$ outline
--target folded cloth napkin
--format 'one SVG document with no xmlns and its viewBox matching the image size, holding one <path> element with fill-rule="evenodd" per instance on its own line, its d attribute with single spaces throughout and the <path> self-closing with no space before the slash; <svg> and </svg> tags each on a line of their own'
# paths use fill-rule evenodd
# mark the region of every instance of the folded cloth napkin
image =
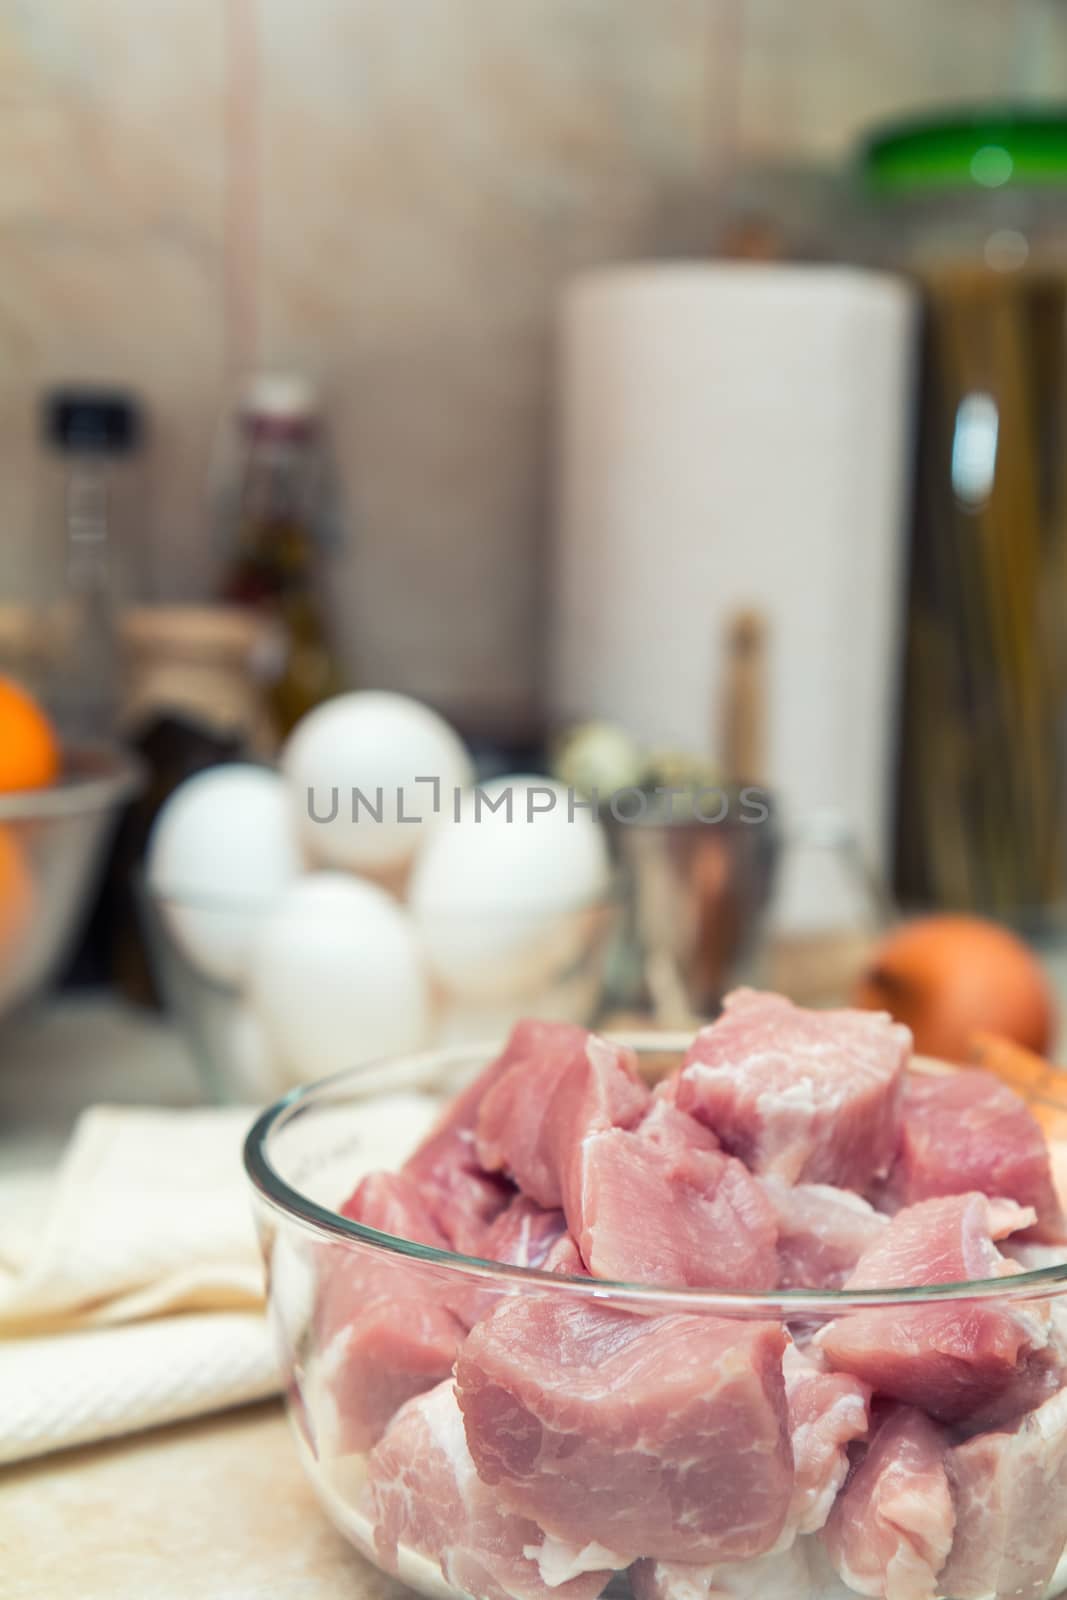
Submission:
<svg viewBox="0 0 1067 1600">
<path fill-rule="evenodd" d="M 264 1313 L 264 1280 L 241 1157 L 242 1142 L 254 1114 L 251 1109 L 176 1111 L 98 1107 L 83 1114 L 55 1177 L 13 1177 L 0 1180 L 0 1464 L 240 1404 L 277 1393 L 282 1385 Z M 352 1186 L 366 1170 L 400 1161 L 427 1126 L 434 1110 L 430 1100 L 406 1095 L 378 1101 L 362 1115 L 367 1136 L 350 1148 L 346 1177 Z"/>
</svg>

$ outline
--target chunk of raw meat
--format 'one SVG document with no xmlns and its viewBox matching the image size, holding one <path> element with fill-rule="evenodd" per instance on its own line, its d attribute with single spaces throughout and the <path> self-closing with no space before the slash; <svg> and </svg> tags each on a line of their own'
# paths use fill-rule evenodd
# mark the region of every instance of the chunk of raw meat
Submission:
<svg viewBox="0 0 1067 1600">
<path fill-rule="evenodd" d="M 523 1020 L 515 1026 L 504 1049 L 463 1092 L 448 1105 L 434 1128 L 405 1164 L 404 1171 L 417 1181 L 452 1249 L 476 1257 L 486 1228 L 509 1202 L 515 1190 L 498 1174 L 485 1171 L 478 1159 L 474 1131 L 481 1103 L 497 1081 L 519 1063 L 535 1057 L 553 1039 L 557 1025 Z"/>
<path fill-rule="evenodd" d="M 865 1438 L 868 1434 L 870 1389 L 848 1374 L 831 1372 L 818 1350 L 802 1351 L 791 1342 L 784 1353 L 783 1368 L 795 1469 L 795 1480 L 786 1529 L 794 1535 L 807 1535 L 822 1529 L 849 1470 L 848 1445 Z"/>
<path fill-rule="evenodd" d="M 779 1325 L 687 1315 L 644 1317 L 555 1294 L 506 1302 L 472 1331 L 457 1361 L 457 1392 L 471 1452 L 481 1476 L 514 1509 L 566 1543 L 595 1542 L 629 1560 L 644 1556 L 696 1562 L 743 1559 L 772 1549 L 785 1523 L 794 1482 L 782 1366 L 785 1335 Z"/>
<path fill-rule="evenodd" d="M 677 1107 L 676 1094 L 680 1075 L 676 1074 L 660 1083 L 653 1092 L 651 1101 L 638 1129 L 643 1139 L 667 1151 L 676 1153 L 695 1149 L 716 1150 L 721 1148 L 719 1141 L 709 1128 Z"/>
<path fill-rule="evenodd" d="M 777 1280 L 776 1227 L 772 1206 L 742 1164 L 720 1153 L 714 1135 L 663 1095 L 648 1096 L 628 1055 L 577 1029 L 562 1030 L 561 1048 L 539 1068 L 529 1061 L 500 1080 L 482 1105 L 479 1146 L 483 1161 L 504 1162 L 526 1191 L 561 1197 L 567 1223 L 590 1273 L 602 1278 L 677 1286 L 685 1285 L 756 1290 L 773 1288 Z"/>
<path fill-rule="evenodd" d="M 546 1546 L 540 1528 L 504 1508 L 497 1493 L 480 1480 L 469 1453 L 452 1383 L 450 1379 L 412 1400 L 399 1412 L 368 1460 L 368 1483 L 378 1557 L 395 1572 L 401 1545 L 437 1563 L 445 1582 L 478 1600 L 545 1600 L 551 1592 L 565 1600 L 594 1600 L 610 1578 L 610 1567 L 595 1566 L 605 1555 L 590 1548 L 566 1550 Z M 542 1560 L 552 1579 L 564 1561 L 581 1573 L 550 1586 L 540 1570 Z"/>
<path fill-rule="evenodd" d="M 700 1567 L 679 1563 L 645 1560 L 636 1563 L 629 1574 L 634 1600 L 796 1600 L 816 1600 L 816 1590 L 811 1579 L 806 1547 L 795 1543 L 788 1550 L 778 1551 L 743 1562 Z"/>
<path fill-rule="evenodd" d="M 806 1537 L 822 1528 L 849 1469 L 848 1445 L 867 1436 L 869 1389 L 847 1375 L 830 1373 L 817 1351 L 803 1352 L 791 1342 L 784 1351 L 783 1368 L 796 1475 L 786 1524 L 774 1552 L 739 1563 L 717 1563 L 707 1566 L 647 1560 L 636 1563 L 629 1576 L 636 1600 L 718 1600 L 729 1595 L 754 1600 L 814 1600 L 818 1587 L 810 1579 Z"/>
<path fill-rule="evenodd" d="M 477 1123 L 477 1151 L 483 1169 L 506 1172 L 528 1196 L 545 1208 L 564 1207 L 569 1168 L 586 1136 L 615 1127 L 632 1127 L 641 1120 L 649 1106 L 650 1092 L 639 1077 L 634 1053 L 575 1026 L 561 1024 L 541 1024 L 529 1050 L 517 1055 L 508 1071 L 493 1083 L 480 1105 Z"/>
<path fill-rule="evenodd" d="M 948 1436 L 919 1411 L 901 1406 L 890 1411 L 832 1510 L 821 1539 L 841 1579 L 859 1594 L 889 1600 L 933 1600 L 947 1589 L 937 1581 L 952 1548 L 955 1513 L 945 1460 Z"/>
<path fill-rule="evenodd" d="M 385 1233 L 437 1248 L 448 1249 L 448 1239 L 439 1226 L 431 1206 L 427 1203 L 421 1185 L 408 1173 L 373 1172 L 365 1176 L 340 1209 L 343 1216 Z"/>
<path fill-rule="evenodd" d="M 552 1249 L 567 1231 L 563 1212 L 557 1209 L 546 1210 L 524 1195 L 518 1193 L 488 1228 L 482 1243 L 482 1253 L 487 1259 L 519 1267 L 542 1269 Z"/>
<path fill-rule="evenodd" d="M 329 1420 L 331 1437 L 322 1446 L 337 1454 L 366 1449 L 377 1440 L 400 1404 L 448 1376 L 466 1329 L 442 1297 L 439 1284 L 415 1263 L 372 1248 L 348 1248 L 331 1245 L 320 1253 L 316 1322 L 317 1337 L 322 1349 L 317 1380 L 326 1387 L 320 1414 Z M 363 1180 L 344 1208 L 346 1215 L 369 1226 L 439 1249 L 448 1244 L 428 1211 L 417 1185 L 407 1174 L 372 1174 Z"/>
<path fill-rule="evenodd" d="M 350 1283 L 341 1291 L 349 1295 L 346 1312 L 338 1319 L 339 1298 L 336 1284 L 331 1289 L 325 1318 L 335 1329 L 324 1341 L 319 1377 L 327 1392 L 320 1414 L 327 1422 L 330 1437 L 318 1441 L 325 1453 L 338 1454 L 366 1450 L 379 1438 L 397 1409 L 408 1399 L 437 1384 L 450 1373 L 466 1329 L 446 1307 L 413 1296 L 409 1299 L 373 1293 L 364 1299 L 358 1283 Z"/>
<path fill-rule="evenodd" d="M 565 1276 L 576 1277 L 588 1277 L 589 1275 L 574 1240 L 569 1233 L 564 1233 L 556 1243 L 551 1247 L 543 1265 L 543 1270 Z"/>
<path fill-rule="evenodd" d="M 994 1241 L 1026 1229 L 1032 1222 L 1034 1213 L 1012 1202 L 993 1199 L 979 1192 L 922 1201 L 899 1212 L 862 1256 L 847 1281 L 848 1289 L 873 1289 L 913 1285 L 950 1284 L 1004 1276 L 1007 1263 Z"/>
<path fill-rule="evenodd" d="M 661 1095 L 653 1098 L 639 1079 L 633 1054 L 576 1028 L 560 1028 L 551 1050 L 517 1063 L 484 1097 L 478 1118 L 478 1153 L 484 1166 L 504 1168 L 540 1205 L 561 1204 L 589 1272 L 603 1278 L 678 1286 L 689 1285 L 756 1290 L 773 1288 L 777 1280 L 776 1229 L 772 1208 L 742 1164 L 719 1153 L 715 1136 Z"/>
<path fill-rule="evenodd" d="M 478 1252 L 486 1259 L 512 1266 L 542 1270 L 568 1270 L 572 1259 L 578 1262 L 578 1272 L 584 1271 L 568 1237 L 562 1211 L 543 1209 L 525 1196 L 517 1193 L 508 1206 L 485 1231 Z M 469 1328 L 491 1311 L 506 1291 L 506 1286 L 496 1287 L 466 1279 L 448 1287 L 447 1296 L 449 1306 Z M 564 1263 L 562 1269 L 556 1265 L 561 1259 Z"/>
<path fill-rule="evenodd" d="M 698 1033 L 686 1057 L 677 1094 L 678 1106 L 708 1124 L 729 1152 L 739 1156 L 751 1170 L 793 1183 L 804 1181 L 864 1191 L 887 1172 L 897 1147 L 898 1114 L 903 1072 L 911 1051 L 911 1032 L 879 1013 L 856 1011 L 817 1012 L 800 1009 L 781 997 L 742 989 L 727 998 L 722 1018 Z"/>
<path fill-rule="evenodd" d="M 906 1084 L 899 1149 L 882 1202 L 888 1210 L 929 1198 L 973 1191 L 1010 1198 L 1036 1211 L 1036 1225 L 1031 1231 L 1034 1238 L 1053 1242 L 1065 1237 L 1065 1221 L 1052 1178 L 1049 1153 L 1044 1134 L 1026 1104 L 1014 1091 L 987 1072 L 969 1069 L 938 1077 L 911 1076 Z"/>
<path fill-rule="evenodd" d="M 887 1225 L 887 1219 L 856 1193 L 826 1185 L 788 1185 L 775 1178 L 761 1180 L 776 1213 L 778 1231 L 779 1287 L 786 1289 L 840 1289 L 861 1258 Z"/>
<path fill-rule="evenodd" d="M 1067 1544 L 1067 1390 L 1062 1390 L 1020 1421 L 1013 1431 L 980 1434 L 948 1451 L 947 1466 L 956 1508 L 956 1531 L 950 1559 L 942 1576 L 942 1590 L 957 1600 L 981 1600 L 990 1595 L 1012 1600 L 1040 1600 Z"/>
<path fill-rule="evenodd" d="M 762 1188 L 739 1161 L 700 1144 L 686 1142 L 680 1113 L 673 1113 L 679 1122 L 667 1124 L 660 1119 L 631 1133 L 616 1129 L 589 1137 L 574 1158 L 572 1172 L 580 1172 L 580 1183 L 567 1186 L 567 1220 L 592 1275 L 618 1281 L 755 1291 L 773 1289 L 778 1281 L 777 1226 L 774 1210 Z"/>
<path fill-rule="evenodd" d="M 1057 1383 L 1058 1357 L 1050 1344 L 1048 1310 L 1037 1305 L 1014 1306 L 998 1301 L 950 1300 L 939 1303 L 853 1311 L 835 1320 L 819 1333 L 816 1342 L 836 1369 L 852 1373 L 880 1394 L 917 1406 L 942 1421 L 1004 1421 L 1040 1402 Z M 994 1202 L 978 1194 L 925 1201 L 898 1213 L 847 1280 L 846 1289 L 871 1289 L 953 1283 L 1004 1276 L 1018 1270 L 997 1251 L 993 1237 L 1030 1224 L 1034 1215 L 1010 1202 Z"/>
</svg>

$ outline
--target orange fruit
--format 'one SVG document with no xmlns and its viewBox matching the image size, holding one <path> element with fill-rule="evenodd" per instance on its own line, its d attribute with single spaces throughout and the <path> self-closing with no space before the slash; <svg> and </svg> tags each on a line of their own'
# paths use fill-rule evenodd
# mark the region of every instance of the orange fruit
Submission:
<svg viewBox="0 0 1067 1600">
<path fill-rule="evenodd" d="M 0 826 L 0 961 L 5 961 L 11 949 L 22 936 L 30 919 L 34 898 L 33 879 L 24 853 L 11 826 Z"/>
<path fill-rule="evenodd" d="M 58 742 L 49 721 L 33 699 L 12 679 L 0 677 L 0 793 L 46 787 L 56 781 L 60 770 L 60 754 Z"/>
</svg>

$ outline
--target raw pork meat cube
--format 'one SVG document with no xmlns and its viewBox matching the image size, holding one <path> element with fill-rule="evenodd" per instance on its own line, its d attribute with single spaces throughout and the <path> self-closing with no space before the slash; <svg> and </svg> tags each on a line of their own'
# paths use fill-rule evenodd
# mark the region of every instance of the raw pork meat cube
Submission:
<svg viewBox="0 0 1067 1600">
<path fill-rule="evenodd" d="M 739 1161 L 685 1139 L 687 1118 L 674 1111 L 670 1122 L 657 1115 L 632 1133 L 617 1129 L 588 1137 L 575 1157 L 566 1197 L 568 1222 L 589 1271 L 596 1277 L 669 1286 L 699 1286 L 753 1291 L 773 1289 L 778 1281 L 777 1228 L 774 1210 L 760 1186 Z"/>
<path fill-rule="evenodd" d="M 567 1231 L 563 1212 L 557 1209 L 546 1210 L 524 1195 L 518 1194 L 488 1228 L 482 1242 L 482 1254 L 487 1259 L 525 1268 L 542 1269 L 552 1249 Z"/>
<path fill-rule="evenodd" d="M 517 1513 L 529 1517 L 560 1540 L 576 1544 L 592 1541 L 628 1560 L 643 1556 L 695 1562 L 742 1559 L 772 1549 L 785 1524 L 793 1485 L 793 1468 L 781 1361 L 786 1336 L 780 1326 L 687 1315 L 641 1316 L 555 1294 L 506 1302 L 472 1331 L 457 1361 L 457 1392 L 469 1446 L 480 1474 Z"/>
<path fill-rule="evenodd" d="M 786 1550 L 778 1551 L 743 1562 L 702 1567 L 670 1562 L 643 1560 L 635 1564 L 630 1573 L 630 1581 L 635 1600 L 816 1600 L 816 1589 L 812 1582 L 807 1551 L 803 1545 L 795 1544 Z"/>
<path fill-rule="evenodd" d="M 777 1282 L 776 1227 L 772 1206 L 742 1164 L 720 1153 L 714 1135 L 662 1094 L 651 1096 L 638 1079 L 631 1055 L 577 1029 L 561 1029 L 556 1054 L 521 1063 L 498 1082 L 483 1102 L 479 1120 L 479 1150 L 483 1163 L 504 1164 L 526 1192 L 539 1198 L 560 1196 L 568 1224 L 591 1274 L 604 1278 L 679 1286 L 686 1285 L 755 1290 L 773 1288 Z"/>
<path fill-rule="evenodd" d="M 539 1024 L 534 1047 L 515 1055 L 509 1070 L 493 1083 L 480 1105 L 477 1123 L 477 1150 L 482 1166 L 489 1171 L 506 1171 L 527 1195 L 548 1209 L 564 1205 L 569 1168 L 585 1136 L 614 1127 L 631 1127 L 641 1120 L 650 1103 L 650 1092 L 638 1077 L 636 1055 L 578 1027 L 562 1024 Z"/>
<path fill-rule="evenodd" d="M 782 1359 L 795 1468 L 795 1482 L 786 1528 L 794 1535 L 812 1534 L 823 1527 L 849 1469 L 848 1445 L 865 1438 L 868 1434 L 870 1389 L 848 1374 L 832 1372 L 818 1350 L 803 1351 L 790 1342 Z"/>
<path fill-rule="evenodd" d="M 854 1192 L 825 1185 L 788 1185 L 775 1178 L 761 1180 L 776 1213 L 778 1231 L 779 1287 L 785 1289 L 839 1289 L 886 1226 L 886 1218 Z"/>
<path fill-rule="evenodd" d="M 686 1057 L 677 1096 L 679 1108 L 701 1119 L 716 1133 L 726 1150 L 740 1157 L 752 1170 L 794 1183 L 804 1181 L 865 1191 L 888 1171 L 897 1146 L 898 1106 L 904 1069 L 911 1052 L 911 1032 L 880 1013 L 847 1010 L 822 1012 L 803 1010 L 780 996 L 741 990 L 727 997 L 722 1018 L 698 1033 Z"/>
<path fill-rule="evenodd" d="M 572 1277 L 585 1277 L 589 1276 L 573 1238 L 569 1233 L 564 1233 L 551 1248 L 543 1264 L 544 1271 Z"/>
<path fill-rule="evenodd" d="M 957 1502 L 957 1537 L 945 1576 L 960 1600 L 972 1600 L 991 1592 L 1027 1600 L 1041 1595 L 1067 1544 L 1067 1390 L 1061 1390 L 1007 1431 L 980 1434 L 950 1450 L 947 1463 Z"/>
<path fill-rule="evenodd" d="M 428 1203 L 420 1184 L 408 1173 L 373 1172 L 364 1177 L 340 1209 L 343 1216 L 388 1234 L 439 1248 L 448 1248 L 447 1238 L 438 1225 L 432 1206 Z"/>
<path fill-rule="evenodd" d="M 943 1430 L 913 1408 L 898 1407 L 887 1415 L 844 1491 L 835 1504 L 821 1536 L 833 1566 L 845 1583 L 859 1594 L 890 1600 L 931 1600 L 948 1591 L 937 1581 L 952 1548 L 955 1513 L 945 1461 L 947 1437 Z"/>
<path fill-rule="evenodd" d="M 947 1466 L 956 1506 L 956 1532 L 951 1556 L 942 1576 L 942 1591 L 958 1600 L 980 1600 L 992 1594 L 1018 1600 L 1040 1600 L 1067 1544 L 1067 1390 L 1062 1390 L 1021 1420 L 1013 1431 L 980 1434 L 948 1451 Z"/>
<path fill-rule="evenodd" d="M 817 1335 L 817 1343 L 835 1368 L 850 1372 L 872 1386 L 875 1392 L 920 1407 L 942 1421 L 1006 1420 L 1037 1404 L 1057 1381 L 1058 1356 L 1050 1343 L 1047 1309 L 963 1300 L 936 1304 L 855 1311 L 835 1320 Z M 900 1212 L 861 1259 L 845 1288 L 870 1289 L 929 1284 L 948 1284 L 1007 1275 L 1017 1270 L 995 1247 L 994 1237 L 1031 1224 L 1034 1214 L 1009 1201 L 992 1202 L 980 1194 L 924 1201 Z"/>
<path fill-rule="evenodd" d="M 900 1145 L 882 1203 L 890 1210 L 932 1197 L 973 1191 L 1010 1198 L 1036 1211 L 1035 1238 L 1052 1241 L 1064 1238 L 1065 1221 L 1053 1182 L 1048 1148 L 1041 1128 L 1021 1097 L 991 1074 L 971 1069 L 936 1077 L 910 1076 L 905 1088 Z"/>
<path fill-rule="evenodd" d="M 485 1259 L 530 1269 L 569 1271 L 570 1255 L 560 1256 L 560 1249 L 566 1239 L 576 1262 L 577 1254 L 567 1237 L 566 1224 L 562 1211 L 543 1209 L 524 1195 L 516 1194 L 508 1206 L 484 1232 L 478 1251 Z M 448 1303 L 467 1327 L 471 1327 L 498 1304 L 503 1290 L 462 1281 L 459 1286 L 448 1290 Z M 562 1259 L 565 1263 L 562 1270 L 555 1264 Z M 577 1271 L 583 1271 L 578 1261 Z"/>
<path fill-rule="evenodd" d="M 591 1547 L 568 1549 L 546 1539 L 537 1525 L 505 1509 L 497 1493 L 480 1480 L 468 1450 L 453 1385 L 450 1379 L 412 1400 L 399 1412 L 368 1460 L 368 1482 L 378 1556 L 390 1570 L 396 1570 L 399 1545 L 438 1563 L 444 1581 L 478 1600 L 546 1600 L 550 1592 L 567 1600 L 595 1600 L 612 1573 L 602 1564 L 605 1554 Z M 557 1582 L 563 1570 L 577 1573 Z"/>
<path fill-rule="evenodd" d="M 332 1245 L 320 1252 L 320 1284 L 316 1314 L 317 1334 L 322 1347 L 319 1379 L 328 1389 L 330 1405 L 323 1404 L 322 1415 L 332 1417 L 332 1438 L 321 1443 L 337 1454 L 366 1449 L 376 1441 L 400 1404 L 448 1376 L 466 1329 L 443 1299 L 438 1286 L 411 1261 L 390 1257 L 370 1246 L 360 1249 Z M 430 1215 L 417 1185 L 406 1174 L 372 1174 L 363 1180 L 344 1208 L 346 1215 L 369 1226 L 438 1248 L 447 1248 L 447 1242 Z"/>
<path fill-rule="evenodd" d="M 406 1163 L 403 1170 L 417 1181 L 452 1249 L 464 1254 L 479 1256 L 484 1230 L 505 1207 L 514 1193 L 513 1187 L 495 1173 L 486 1172 L 478 1160 L 474 1130 L 481 1103 L 496 1082 L 521 1061 L 535 1057 L 554 1036 L 556 1025 L 527 1021 L 516 1024 L 502 1053 L 445 1109 L 438 1123 Z"/>
<path fill-rule="evenodd" d="M 949 1284 L 1006 1276 L 1011 1269 L 994 1242 L 1027 1228 L 1033 1222 L 1033 1212 L 1010 1201 L 991 1199 L 980 1192 L 926 1200 L 898 1212 L 860 1259 L 847 1281 L 848 1289 L 873 1289 L 911 1285 Z"/>
<path fill-rule="evenodd" d="M 330 1418 L 329 1437 L 318 1441 L 325 1453 L 340 1454 L 368 1449 L 379 1438 L 397 1409 L 409 1398 L 433 1386 L 450 1373 L 466 1329 L 447 1308 L 415 1297 L 408 1299 L 372 1293 L 365 1299 L 357 1282 L 346 1285 L 347 1302 L 338 1301 L 335 1286 L 331 1289 L 324 1319 L 336 1329 L 324 1342 L 319 1377 L 328 1390 L 332 1406 L 321 1413 Z M 346 1308 L 338 1326 L 337 1311 L 341 1304 Z"/>
<path fill-rule="evenodd" d="M 671 1078 L 660 1083 L 653 1092 L 648 1108 L 638 1127 L 641 1137 L 664 1150 L 675 1152 L 697 1149 L 716 1150 L 722 1148 L 712 1131 L 693 1117 L 677 1108 L 676 1095 L 680 1075 L 676 1073 Z"/>
<path fill-rule="evenodd" d="M 774 1552 L 743 1562 L 704 1566 L 648 1560 L 637 1563 L 630 1575 L 636 1600 L 715 1600 L 727 1596 L 749 1597 L 753 1600 L 804 1600 L 816 1590 L 809 1577 L 806 1541 L 797 1540 L 822 1528 L 849 1469 L 848 1445 L 867 1436 L 869 1390 L 850 1376 L 830 1372 L 816 1351 L 802 1352 L 791 1342 L 784 1352 L 783 1369 L 795 1467 L 795 1479 L 787 1521 Z"/>
</svg>

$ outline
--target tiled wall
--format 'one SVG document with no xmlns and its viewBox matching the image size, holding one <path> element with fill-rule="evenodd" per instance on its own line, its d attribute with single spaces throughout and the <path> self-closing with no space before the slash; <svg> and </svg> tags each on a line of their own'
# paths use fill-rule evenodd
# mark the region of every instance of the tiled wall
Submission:
<svg viewBox="0 0 1067 1600">
<path fill-rule="evenodd" d="M 100 377 L 132 382 L 148 394 L 156 426 L 155 494 L 151 529 L 165 586 L 174 592 L 196 593 L 205 576 L 201 504 L 210 418 L 223 382 L 226 336 L 222 287 L 226 173 L 223 163 L 226 79 L 222 9 L 216 0 L 156 0 L 150 15 L 138 0 L 64 0 L 48 7 L 5 0 L 0 7 L 0 569 L 16 590 L 46 531 L 35 525 L 38 496 L 33 469 L 35 393 L 49 378 Z"/>
<path fill-rule="evenodd" d="M 703 232 L 724 140 L 717 109 L 726 90 L 715 0 L 398 0 L 328 1 L 260 0 L 263 53 L 263 222 L 259 316 L 261 349 L 268 361 L 301 362 L 320 374 L 332 400 L 351 510 L 353 550 L 342 587 L 363 673 L 441 695 L 507 706 L 529 695 L 536 644 L 538 549 L 545 528 L 547 331 L 555 286 L 582 262 L 689 246 Z"/>
<path fill-rule="evenodd" d="M 1050 0 L 716 0 L 152 0 L 0 0 L 0 591 L 19 592 L 35 553 L 33 395 L 50 377 L 91 376 L 125 379 L 146 392 L 154 421 L 153 490 L 144 521 L 161 593 L 192 597 L 208 592 L 217 556 L 206 530 L 207 471 L 216 416 L 236 373 L 251 364 L 298 365 L 319 379 L 328 400 L 347 493 L 351 541 L 336 584 L 348 655 L 362 678 L 507 713 L 528 701 L 536 681 L 539 551 L 549 513 L 546 457 L 550 311 L 558 283 L 587 261 L 701 250 L 712 233 L 717 192 L 739 157 L 837 153 L 868 117 L 928 101 L 1006 92 L 1018 72 L 1038 91 L 1062 81 L 1064 8 Z M 1024 10 L 1037 18 L 1024 61 L 1014 27 Z"/>
<path fill-rule="evenodd" d="M 741 81 L 739 96 L 739 143 L 747 155 L 838 156 L 861 128 L 877 120 L 940 105 L 1064 96 L 1067 91 L 1067 9 L 1061 0 L 742 0 Z"/>
</svg>

